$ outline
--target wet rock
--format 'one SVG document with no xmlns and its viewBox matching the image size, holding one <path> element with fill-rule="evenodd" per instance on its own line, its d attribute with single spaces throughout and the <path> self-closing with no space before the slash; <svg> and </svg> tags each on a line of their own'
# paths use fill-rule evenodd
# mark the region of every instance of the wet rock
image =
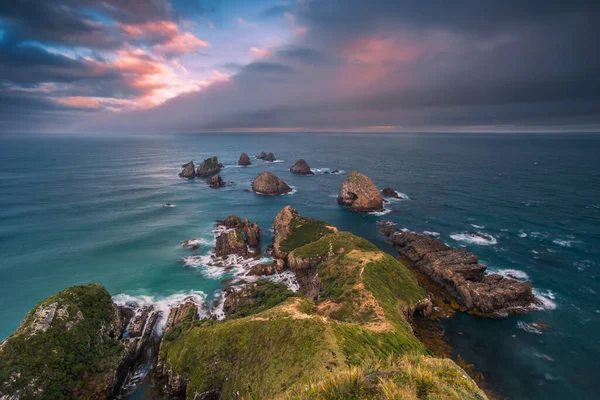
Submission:
<svg viewBox="0 0 600 400">
<path fill-rule="evenodd" d="M 138 313 L 134 315 L 129 324 L 129 337 L 133 338 L 142 336 L 143 332 L 147 322 L 150 315 L 155 309 L 151 306 L 144 306 Z"/>
<path fill-rule="evenodd" d="M 272 152 L 269 152 L 264 158 L 265 161 L 273 162 L 277 160 Z"/>
<path fill-rule="evenodd" d="M 381 191 L 381 192 L 383 196 L 388 197 L 394 198 L 401 199 L 401 198 L 395 190 L 389 187 L 385 188 Z"/>
<path fill-rule="evenodd" d="M 290 169 L 290 171 L 295 174 L 302 175 L 314 175 L 310 168 L 304 159 L 299 159 Z"/>
<path fill-rule="evenodd" d="M 413 266 L 417 268 L 439 285 L 462 305 L 469 310 L 488 315 L 526 308 L 540 303 L 533 294 L 531 285 L 495 274 L 485 275 L 486 267 L 478 263 L 478 257 L 462 248 L 456 249 L 450 248 L 440 241 L 427 236 L 409 232 L 396 232 L 392 234 L 390 241 L 402 256 L 413 262 Z"/>
<path fill-rule="evenodd" d="M 248 274 L 248 275 L 259 276 L 264 276 L 271 275 L 274 273 L 275 269 L 273 265 L 274 264 L 257 264 L 251 268 Z"/>
<path fill-rule="evenodd" d="M 207 182 L 208 186 L 212 188 L 220 188 L 225 186 L 226 185 L 221 176 L 219 175 L 221 174 L 217 174 L 208 179 Z"/>
<path fill-rule="evenodd" d="M 337 199 L 338 203 L 349 207 L 351 211 L 361 212 L 379 211 L 383 209 L 383 203 L 381 195 L 373 182 L 366 176 L 357 172 L 350 172 L 342 184 Z"/>
<path fill-rule="evenodd" d="M 263 161 L 266 157 L 267 155 L 264 151 L 262 152 L 258 155 L 255 157 L 258 159 L 263 159 Z"/>
<path fill-rule="evenodd" d="M 252 189 L 255 193 L 265 195 L 276 195 L 285 194 L 291 192 L 292 190 L 285 182 L 275 175 L 267 171 L 265 171 L 259 175 L 258 175 L 252 183 Z"/>
<path fill-rule="evenodd" d="M 377 221 L 376 223 L 378 226 L 387 227 L 393 226 L 396 225 L 396 222 L 389 220 L 379 220 L 381 221 Z"/>
<path fill-rule="evenodd" d="M 238 165 L 242 166 L 246 166 L 251 165 L 251 161 L 247 153 L 243 152 L 240 156 L 238 163 Z"/>
<path fill-rule="evenodd" d="M 218 162 L 218 158 L 215 156 L 204 160 L 199 166 L 196 172 L 196 176 L 200 177 L 204 177 L 216 174 L 221 171 L 222 165 Z"/>
<path fill-rule="evenodd" d="M 182 166 L 182 170 L 179 174 L 179 177 L 184 178 L 190 179 L 195 177 L 195 166 L 192 160 Z"/>
</svg>

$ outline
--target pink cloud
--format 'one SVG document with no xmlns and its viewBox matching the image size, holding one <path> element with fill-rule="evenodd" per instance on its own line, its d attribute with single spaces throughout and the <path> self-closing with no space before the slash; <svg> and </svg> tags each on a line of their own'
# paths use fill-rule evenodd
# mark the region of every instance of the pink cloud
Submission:
<svg viewBox="0 0 600 400">
<path fill-rule="evenodd" d="M 102 106 L 100 102 L 96 99 L 89 97 L 78 97 L 68 97 L 56 98 L 54 99 L 58 104 L 70 107 L 88 109 L 98 109 Z"/>
<path fill-rule="evenodd" d="M 269 50 L 265 49 L 257 48 L 258 47 L 253 47 L 250 49 L 250 53 L 253 55 L 260 57 L 266 57 L 270 55 L 271 54 Z"/>
<path fill-rule="evenodd" d="M 174 56 L 175 55 L 183 55 L 199 49 L 209 47 L 209 43 L 198 38 L 189 32 L 185 32 L 185 33 L 174 36 L 166 43 L 154 45 L 152 49 L 158 54 Z"/>
</svg>

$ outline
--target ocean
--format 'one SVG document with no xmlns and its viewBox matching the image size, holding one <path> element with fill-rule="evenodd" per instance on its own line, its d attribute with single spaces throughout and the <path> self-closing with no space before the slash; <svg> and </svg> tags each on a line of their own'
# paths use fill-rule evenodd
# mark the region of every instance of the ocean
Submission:
<svg viewBox="0 0 600 400">
<path fill-rule="evenodd" d="M 332 133 L 238 134 L 102 137 L 47 135 L 0 135 L 0 340 L 11 334 L 36 302 L 71 285 L 100 282 L 118 299 L 134 297 L 167 304 L 190 293 L 210 301 L 231 275 L 202 264 L 213 243 L 212 224 L 232 213 L 258 222 L 263 230 L 263 246 L 271 241 L 269 228 L 277 212 L 288 203 L 304 215 L 324 220 L 370 240 L 393 255 L 394 249 L 384 242 L 376 222 L 382 219 L 394 220 L 399 228 L 436 235 L 451 246 L 463 246 L 476 254 L 490 270 L 530 281 L 546 307 L 526 315 L 489 319 L 460 314 L 443 322 L 444 331 L 455 352 L 483 373 L 490 388 L 508 399 L 595 398 L 600 391 L 600 335 L 600 150 L 600 135 L 562 134 L 378 134 Z M 385 215 L 355 214 L 338 206 L 335 197 L 346 172 L 357 170 L 370 176 L 380 189 L 389 186 L 402 193 L 405 199 L 389 202 Z M 200 179 L 184 180 L 177 177 L 181 164 L 193 160 L 197 163 L 215 154 L 225 166 L 221 175 L 228 185 L 220 190 L 211 189 Z M 265 169 L 276 174 L 297 190 L 292 194 L 267 198 L 247 191 L 253 178 Z M 273 151 L 279 162 L 269 163 L 253 159 L 253 166 L 242 168 L 236 166 L 241 151 L 252 155 Z M 311 177 L 290 175 L 288 168 L 301 157 L 317 172 Z M 195 251 L 181 247 L 183 240 L 198 239 L 201 246 Z M 489 239 L 473 241 L 468 232 L 484 233 Z M 340 174 L 324 174 L 337 169 Z"/>
</svg>

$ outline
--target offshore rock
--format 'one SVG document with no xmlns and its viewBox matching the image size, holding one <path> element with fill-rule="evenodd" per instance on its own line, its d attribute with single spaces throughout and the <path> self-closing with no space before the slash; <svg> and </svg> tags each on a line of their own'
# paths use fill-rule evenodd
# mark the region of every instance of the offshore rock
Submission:
<svg viewBox="0 0 600 400">
<path fill-rule="evenodd" d="M 527 308 L 540 303 L 533 294 L 530 284 L 494 274 L 485 275 L 486 266 L 479 264 L 477 256 L 461 248 L 455 249 L 449 247 L 439 240 L 423 235 L 410 232 L 397 232 L 391 234 L 390 241 L 401 255 L 411 261 L 413 265 L 440 286 L 468 310 L 487 315 L 509 312 Z"/>
<path fill-rule="evenodd" d="M 372 180 L 366 176 L 357 172 L 350 172 L 342 184 L 337 199 L 338 203 L 349 207 L 351 211 L 361 212 L 379 211 L 383 209 L 383 201 L 381 195 Z"/>
<path fill-rule="evenodd" d="M 182 170 L 179 174 L 179 177 L 184 178 L 191 179 L 195 177 L 195 166 L 192 160 L 182 166 Z"/>
<path fill-rule="evenodd" d="M 292 190 L 285 182 L 275 175 L 267 171 L 265 171 L 259 175 L 258 175 L 252 183 L 252 189 L 255 193 L 265 195 L 276 195 L 285 194 L 291 192 Z"/>
<path fill-rule="evenodd" d="M 247 153 L 243 152 L 240 156 L 238 163 L 238 165 L 242 166 L 246 166 L 251 165 L 251 161 Z"/>
<path fill-rule="evenodd" d="M 381 192 L 383 196 L 393 198 L 401 199 L 401 198 L 395 190 L 389 187 L 385 188 L 381 191 Z"/>
<path fill-rule="evenodd" d="M 247 257 L 251 252 L 256 253 L 260 251 L 260 238 L 261 230 L 257 222 L 252 223 L 247 218 L 243 219 L 235 215 L 231 215 L 216 224 L 226 229 L 216 237 L 215 255 L 218 257 L 225 257 L 232 254 Z"/>
<path fill-rule="evenodd" d="M 218 257 L 226 257 L 230 255 L 237 255 L 245 257 L 248 255 L 248 250 L 241 231 L 240 229 L 237 228 L 233 229 L 229 229 L 216 237 L 215 254 Z"/>
<path fill-rule="evenodd" d="M 269 152 L 264 158 L 265 161 L 273 162 L 277 160 L 272 152 Z"/>
<path fill-rule="evenodd" d="M 215 156 L 204 160 L 199 166 L 195 174 L 199 177 L 204 177 L 216 174 L 216 173 L 220 172 L 221 168 L 222 168 L 222 164 L 218 163 L 218 158 Z"/>
<path fill-rule="evenodd" d="M 208 179 L 206 183 L 207 183 L 209 187 L 214 188 L 220 188 L 225 186 L 226 185 L 219 173 L 217 174 Z"/>
<path fill-rule="evenodd" d="M 264 151 L 262 152 L 258 155 L 255 157 L 258 159 L 263 159 L 263 161 L 266 157 L 267 155 Z"/>
<path fill-rule="evenodd" d="M 302 175 L 314 175 L 310 168 L 304 159 L 299 159 L 290 169 L 290 171 L 295 174 Z"/>
</svg>

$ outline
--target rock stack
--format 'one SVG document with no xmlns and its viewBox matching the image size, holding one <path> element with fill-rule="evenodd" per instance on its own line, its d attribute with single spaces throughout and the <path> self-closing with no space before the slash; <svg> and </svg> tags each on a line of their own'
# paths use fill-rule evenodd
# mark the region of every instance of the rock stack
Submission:
<svg viewBox="0 0 600 400">
<path fill-rule="evenodd" d="M 182 166 L 182 170 L 179 174 L 179 177 L 184 178 L 190 179 L 195 177 L 195 166 L 192 160 Z"/>
<path fill-rule="evenodd" d="M 290 171 L 295 174 L 302 175 L 314 175 L 310 168 L 304 159 L 299 159 L 290 169 Z"/>
<path fill-rule="evenodd" d="M 285 194 L 291 192 L 292 190 L 285 182 L 275 175 L 267 171 L 265 171 L 259 175 L 258 175 L 252 183 L 252 189 L 255 193 L 265 195 L 276 195 Z"/>
<path fill-rule="evenodd" d="M 349 207 L 351 211 L 360 212 L 364 212 L 379 211 L 383 209 L 383 200 L 377 188 L 370 178 L 358 172 L 350 172 L 342 184 L 337 199 L 338 203 Z"/>
<path fill-rule="evenodd" d="M 199 166 L 196 172 L 196 176 L 201 177 L 205 177 L 216 174 L 220 172 L 223 165 L 218 162 L 218 158 L 215 156 L 204 160 Z"/>
</svg>

